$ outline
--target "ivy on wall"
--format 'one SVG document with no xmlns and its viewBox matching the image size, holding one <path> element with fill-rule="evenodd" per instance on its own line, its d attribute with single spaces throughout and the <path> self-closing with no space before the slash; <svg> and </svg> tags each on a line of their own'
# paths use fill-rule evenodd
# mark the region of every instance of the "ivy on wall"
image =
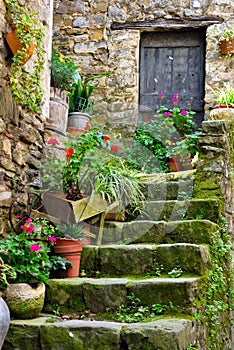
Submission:
<svg viewBox="0 0 234 350">
<path fill-rule="evenodd" d="M 207 326 L 206 343 L 206 349 L 211 350 L 220 350 L 224 349 L 227 332 L 230 326 L 230 318 L 229 320 L 230 313 L 234 308 L 233 301 L 233 274 L 231 250 L 231 235 L 227 231 L 227 224 L 224 218 L 220 216 L 219 230 L 211 235 L 212 242 L 210 248 L 212 262 L 212 266 L 207 275 L 207 278 L 204 287 L 205 292 L 199 303 L 200 309 L 194 316 L 198 323 L 202 323 Z"/>
<path fill-rule="evenodd" d="M 44 68 L 44 59 L 43 38 L 45 34 L 45 30 L 38 17 L 38 12 L 30 12 L 24 7 L 20 5 L 17 0 L 5 0 L 7 20 L 12 27 L 15 26 L 18 39 L 19 39 L 20 45 L 19 49 L 14 56 L 11 68 L 10 87 L 13 96 L 17 103 L 26 109 L 26 110 L 40 114 L 41 112 L 40 108 L 43 96 L 43 90 L 41 86 L 41 74 Z M 33 63 L 30 67 L 26 66 L 22 63 L 27 56 L 27 51 L 32 43 L 34 44 L 35 48 L 33 60 Z"/>
</svg>

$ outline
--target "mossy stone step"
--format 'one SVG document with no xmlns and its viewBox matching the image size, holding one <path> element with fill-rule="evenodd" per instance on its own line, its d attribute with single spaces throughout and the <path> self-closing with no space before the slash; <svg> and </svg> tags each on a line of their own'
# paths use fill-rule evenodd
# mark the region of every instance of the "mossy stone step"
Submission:
<svg viewBox="0 0 234 350">
<path fill-rule="evenodd" d="M 180 181 L 157 182 L 143 183 L 142 186 L 143 187 L 142 191 L 148 200 L 181 200 L 192 199 L 193 196 L 194 180 L 190 179 L 192 180 Z"/>
<path fill-rule="evenodd" d="M 185 219 L 207 219 L 214 222 L 218 222 L 220 215 L 220 201 L 213 199 L 196 199 L 190 200 L 181 201 L 177 200 L 163 201 L 147 201 L 143 207 L 143 211 L 138 217 L 138 219 L 156 220 L 158 221 L 162 220 L 169 221 L 177 221 Z"/>
<path fill-rule="evenodd" d="M 148 305 L 157 303 L 168 305 L 171 303 L 177 308 L 173 309 L 173 313 L 191 313 L 195 311 L 193 303 L 199 296 L 199 285 L 201 278 L 196 277 L 192 278 L 152 278 L 138 279 L 131 277 L 126 278 L 73 278 L 50 280 L 46 290 L 46 297 L 44 309 L 45 312 L 53 313 L 54 310 L 58 310 L 61 315 L 75 313 L 86 310 L 96 313 L 100 313 L 104 312 L 108 309 L 114 311 L 118 309 L 119 305 L 127 305 L 129 295 L 133 293 L 141 300 L 142 305 Z"/>
<path fill-rule="evenodd" d="M 57 322 L 53 323 L 49 323 L 49 317 L 41 317 L 33 320 L 16 320 L 11 322 L 10 328 L 2 350 L 42 350 L 40 349 L 53 350 L 57 349 L 64 350 L 118 350 L 129 349 L 140 350 L 144 349 L 159 350 L 186 350 L 195 340 L 194 326 L 191 320 L 184 318 L 171 318 L 159 319 L 151 322 L 130 324 L 123 323 L 99 321 L 73 320 L 64 321 L 57 318 Z"/>
<path fill-rule="evenodd" d="M 105 225 L 102 242 L 103 244 L 118 243 L 124 242 L 129 243 L 153 243 L 157 244 L 168 243 L 183 243 L 206 244 L 210 244 L 212 233 L 218 230 L 219 226 L 215 223 L 208 220 L 189 220 L 165 222 L 166 221 L 142 220 L 134 220 L 136 221 L 122 223 L 120 222 L 111 222 L 105 223 Z"/>
<path fill-rule="evenodd" d="M 169 272 L 174 268 L 182 268 L 184 274 L 188 274 L 201 275 L 207 272 L 207 271 L 210 266 L 210 256 L 208 247 L 205 246 L 187 243 L 179 243 L 175 244 L 149 245 L 117 245 L 95 246 L 84 246 L 82 251 L 81 264 L 80 269 L 85 271 L 86 274 L 94 276 L 98 270 L 103 276 L 117 276 L 136 275 L 140 276 L 148 274 L 155 275 L 156 268 L 160 267 L 161 271 L 165 274 Z"/>
</svg>

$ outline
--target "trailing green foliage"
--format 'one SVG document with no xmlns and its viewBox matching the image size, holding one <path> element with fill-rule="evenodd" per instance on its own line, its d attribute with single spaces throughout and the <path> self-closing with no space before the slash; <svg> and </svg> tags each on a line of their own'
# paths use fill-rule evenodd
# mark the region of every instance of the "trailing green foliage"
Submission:
<svg viewBox="0 0 234 350">
<path fill-rule="evenodd" d="M 227 233 L 227 225 L 224 219 L 220 218 L 220 230 L 212 234 L 212 242 L 210 248 L 212 262 L 212 266 L 208 273 L 204 288 L 205 292 L 203 297 L 199 304 L 201 309 L 195 316 L 196 320 L 207 326 L 207 349 L 210 350 L 214 349 L 219 350 L 224 350 L 223 340 L 224 342 L 226 337 L 225 331 L 231 326 L 227 324 L 230 322 L 228 313 L 233 307 L 233 292 L 232 288 L 233 284 L 233 273 L 231 263 L 232 260 L 231 255 L 231 247 L 230 234 Z"/>
<path fill-rule="evenodd" d="M 10 80 L 10 87 L 13 96 L 17 103 L 29 111 L 40 114 L 41 112 L 40 108 L 43 96 L 43 90 L 41 86 L 41 75 L 44 68 L 44 57 L 43 38 L 45 34 L 44 28 L 38 17 L 38 12 L 29 12 L 24 6 L 20 6 L 17 0 L 4 0 L 7 8 L 7 18 L 12 26 L 16 26 L 17 30 L 16 29 L 17 36 L 21 44 L 20 48 L 13 58 Z M 25 57 L 27 50 L 30 46 L 32 42 L 35 46 L 33 65 L 29 68 L 22 64 L 22 61 Z"/>
</svg>

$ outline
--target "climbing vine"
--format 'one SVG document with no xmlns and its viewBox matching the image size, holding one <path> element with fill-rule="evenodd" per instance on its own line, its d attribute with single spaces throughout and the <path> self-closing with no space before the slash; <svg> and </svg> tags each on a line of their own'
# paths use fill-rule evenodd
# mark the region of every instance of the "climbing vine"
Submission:
<svg viewBox="0 0 234 350">
<path fill-rule="evenodd" d="M 20 44 L 20 48 L 14 56 L 11 69 L 10 83 L 10 87 L 13 96 L 17 103 L 29 111 L 37 113 L 41 113 L 40 107 L 42 102 L 43 94 L 43 90 L 41 86 L 41 74 L 44 68 L 44 61 L 43 38 L 45 34 L 44 28 L 38 17 L 38 12 L 30 12 L 24 7 L 18 4 L 18 0 L 5 0 L 7 11 L 7 19 L 11 26 L 16 26 L 16 31 Z M 32 43 L 34 44 L 35 48 L 33 63 L 30 68 L 21 63 L 27 54 L 27 51 Z"/>
<path fill-rule="evenodd" d="M 225 347 L 222 342 L 225 338 L 225 332 L 227 329 L 230 321 L 228 318 L 229 311 L 233 308 L 233 293 L 232 289 L 233 281 L 233 276 L 231 262 L 232 261 L 231 254 L 231 235 L 227 233 L 227 226 L 225 221 L 222 217 L 220 220 L 220 229 L 212 234 L 212 242 L 210 248 L 212 263 L 212 267 L 208 273 L 206 283 L 206 290 L 205 294 L 200 302 L 200 305 L 205 305 L 204 310 L 200 310 L 195 316 L 198 322 L 204 323 L 207 328 L 207 349 L 210 350 L 212 349 L 221 350 Z"/>
</svg>

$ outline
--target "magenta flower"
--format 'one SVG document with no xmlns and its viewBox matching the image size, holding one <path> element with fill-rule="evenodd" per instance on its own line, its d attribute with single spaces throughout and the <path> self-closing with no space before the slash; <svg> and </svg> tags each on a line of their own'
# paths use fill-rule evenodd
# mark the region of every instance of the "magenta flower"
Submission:
<svg viewBox="0 0 234 350">
<path fill-rule="evenodd" d="M 161 100 L 164 96 L 164 94 L 160 93 L 159 96 L 159 97 Z"/>
<path fill-rule="evenodd" d="M 25 228 L 28 233 L 32 234 L 34 231 L 34 229 L 33 225 L 29 225 L 31 226 L 28 226 Z"/>
<path fill-rule="evenodd" d="M 39 245 L 34 243 L 34 245 L 33 243 L 30 247 L 31 252 L 36 252 L 40 250 L 41 248 Z"/>
<path fill-rule="evenodd" d="M 176 93 L 172 96 L 177 99 L 178 99 L 179 95 L 180 94 Z"/>
<path fill-rule="evenodd" d="M 19 215 L 15 215 L 16 220 L 17 219 L 20 219 L 20 216 Z"/>
<path fill-rule="evenodd" d="M 48 140 L 48 144 L 57 145 L 59 145 L 59 143 L 57 139 L 51 138 Z"/>
<path fill-rule="evenodd" d="M 25 220 L 25 223 L 29 223 L 33 221 L 31 220 L 33 219 L 29 218 Z"/>
<path fill-rule="evenodd" d="M 170 112 L 165 112 L 164 115 L 165 118 L 171 116 Z"/>
<path fill-rule="evenodd" d="M 53 243 L 56 243 L 56 237 L 52 236 L 48 238 L 48 242 L 49 241 Z"/>
<path fill-rule="evenodd" d="M 180 114 L 184 116 L 185 116 L 189 113 L 185 110 L 181 110 Z"/>
<path fill-rule="evenodd" d="M 177 103 L 178 102 L 178 98 L 174 97 L 172 99 L 172 103 Z"/>
</svg>

